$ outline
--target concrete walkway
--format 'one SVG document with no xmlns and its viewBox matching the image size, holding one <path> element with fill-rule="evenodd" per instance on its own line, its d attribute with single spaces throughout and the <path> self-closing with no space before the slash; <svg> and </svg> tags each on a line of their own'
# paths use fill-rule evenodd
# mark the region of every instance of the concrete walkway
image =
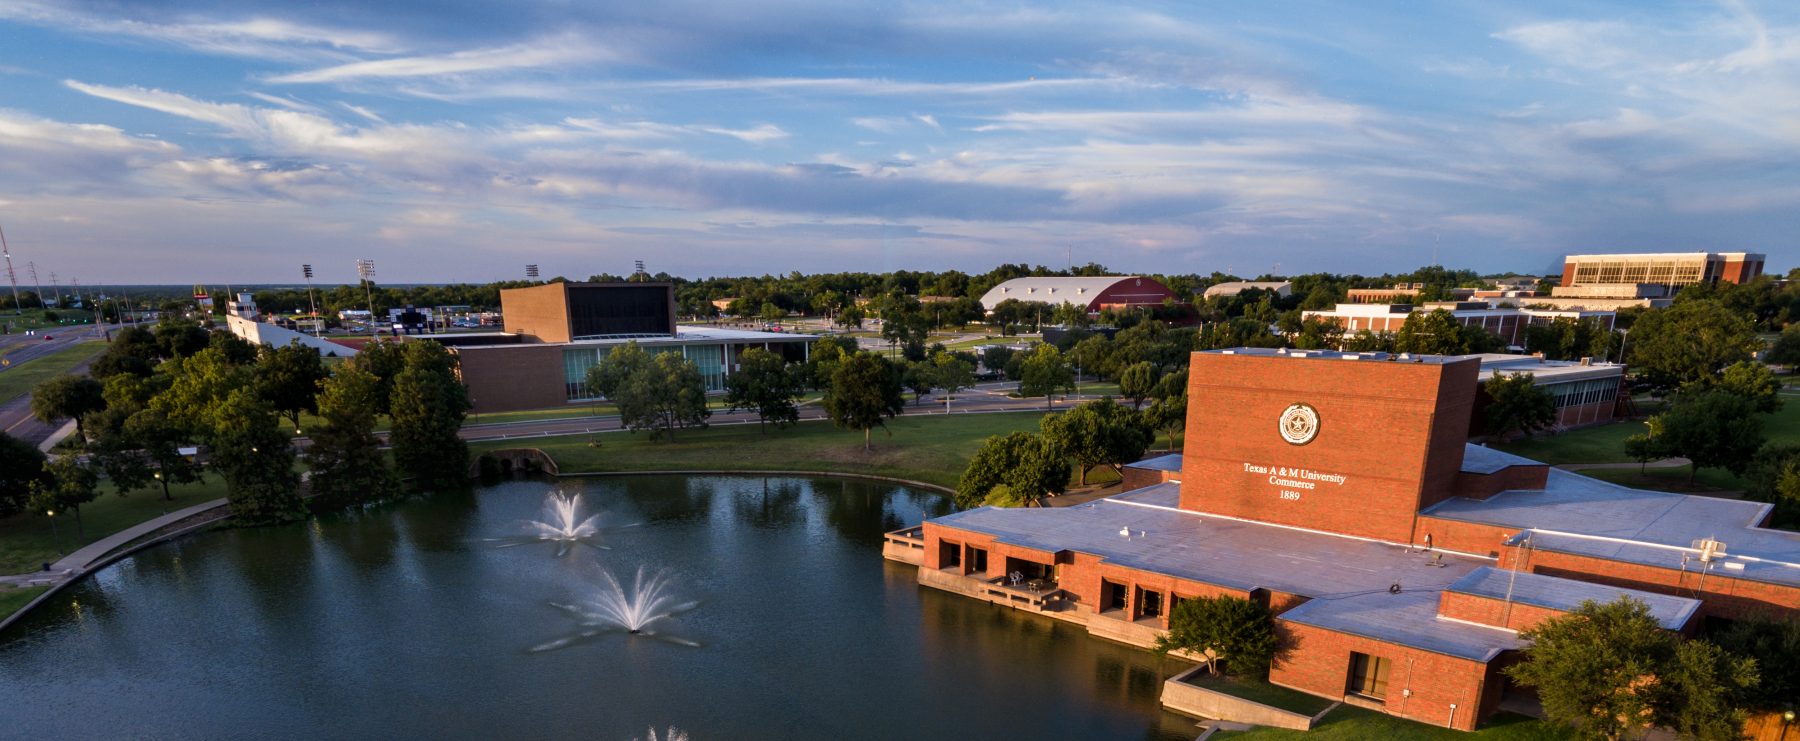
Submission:
<svg viewBox="0 0 1800 741">
<path fill-rule="evenodd" d="M 1614 470 L 1635 469 L 1669 469 L 1687 467 L 1690 463 L 1689 459 L 1678 457 L 1673 457 L 1646 463 L 1631 462 L 1615 463 L 1582 463 L 1560 464 L 1554 467 L 1568 471 L 1597 470 L 1606 469 Z"/>
<path fill-rule="evenodd" d="M 0 581 L 19 586 L 50 586 L 79 577 L 95 564 L 103 561 L 109 554 L 131 542 L 165 527 L 192 517 L 210 512 L 227 506 L 227 500 L 222 498 L 185 508 L 138 524 L 87 545 L 53 563 L 50 570 L 14 575 L 0 575 Z"/>
<path fill-rule="evenodd" d="M 78 427 L 74 420 L 69 420 L 45 439 L 38 445 L 39 451 L 48 454 L 59 443 L 74 434 Z"/>
</svg>

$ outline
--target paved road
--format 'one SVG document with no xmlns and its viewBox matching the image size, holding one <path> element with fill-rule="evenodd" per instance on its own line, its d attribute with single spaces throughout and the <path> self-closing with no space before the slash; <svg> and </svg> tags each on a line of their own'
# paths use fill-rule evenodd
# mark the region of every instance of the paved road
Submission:
<svg viewBox="0 0 1800 741">
<path fill-rule="evenodd" d="M 8 364 L 0 367 L 0 373 L 10 372 L 26 365 L 31 361 L 65 349 L 79 342 L 100 339 L 107 327 L 85 326 L 72 330 L 58 329 L 45 331 L 54 339 L 44 340 L 44 334 L 29 336 L 19 333 L 0 336 L 0 350 L 15 348 L 5 352 L 4 357 Z M 32 417 L 29 410 L 30 394 L 23 394 L 12 399 L 0 401 L 0 431 L 36 445 L 46 439 L 59 428 L 61 424 L 45 424 Z M 90 361 L 86 361 L 72 369 L 74 373 L 84 372 Z"/>
</svg>

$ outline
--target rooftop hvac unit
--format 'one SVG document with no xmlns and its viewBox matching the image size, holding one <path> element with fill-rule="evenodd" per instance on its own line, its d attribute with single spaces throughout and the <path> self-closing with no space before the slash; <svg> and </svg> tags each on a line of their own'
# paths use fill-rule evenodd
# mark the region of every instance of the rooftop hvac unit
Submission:
<svg viewBox="0 0 1800 741">
<path fill-rule="evenodd" d="M 1709 562 L 1727 555 L 1726 550 L 1726 544 L 1711 538 L 1694 540 L 1690 546 L 1699 551 L 1699 561 L 1704 562 Z"/>
</svg>

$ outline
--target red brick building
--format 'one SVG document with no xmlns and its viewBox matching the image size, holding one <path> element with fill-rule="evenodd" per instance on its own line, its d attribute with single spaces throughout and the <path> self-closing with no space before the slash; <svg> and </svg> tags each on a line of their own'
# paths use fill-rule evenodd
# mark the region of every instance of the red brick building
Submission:
<svg viewBox="0 0 1800 741">
<path fill-rule="evenodd" d="M 1764 529 L 1768 504 L 1631 490 L 1467 443 L 1480 359 L 1240 349 L 1193 354 L 1189 376 L 1188 444 L 1177 468 L 1167 456 L 1132 468 L 1127 479 L 1146 486 L 1075 508 L 977 509 L 947 515 L 889 536 L 888 557 L 918 563 L 920 583 L 1082 624 L 1095 636 L 1146 646 L 1166 627 L 1169 610 L 1183 599 L 1228 594 L 1271 605 L 1287 645 L 1270 670 L 1276 684 L 1432 724 L 1472 730 L 1514 690 L 1500 671 L 1525 647 L 1516 632 L 1593 599 L 1639 598 L 1670 631 L 1693 631 L 1702 619 L 1800 611 L 1800 533 Z"/>
</svg>

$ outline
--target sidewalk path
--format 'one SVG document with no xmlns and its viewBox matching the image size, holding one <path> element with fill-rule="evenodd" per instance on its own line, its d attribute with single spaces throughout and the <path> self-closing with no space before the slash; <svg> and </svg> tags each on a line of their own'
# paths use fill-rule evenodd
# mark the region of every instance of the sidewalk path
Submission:
<svg viewBox="0 0 1800 741">
<path fill-rule="evenodd" d="M 1678 457 L 1673 457 L 1646 463 L 1631 462 L 1615 463 L 1581 463 L 1559 464 L 1554 467 L 1562 470 L 1573 471 L 1604 469 L 1618 470 L 1631 469 L 1669 469 L 1687 467 L 1690 463 L 1689 459 Z"/>
<path fill-rule="evenodd" d="M 93 565 L 104 560 L 109 554 L 133 541 L 167 526 L 226 506 L 228 500 L 221 498 L 185 508 L 141 523 L 96 541 L 56 561 L 48 572 L 41 571 L 15 575 L 0 575 L 0 581 L 20 586 L 49 586 L 79 577 Z"/>
</svg>

